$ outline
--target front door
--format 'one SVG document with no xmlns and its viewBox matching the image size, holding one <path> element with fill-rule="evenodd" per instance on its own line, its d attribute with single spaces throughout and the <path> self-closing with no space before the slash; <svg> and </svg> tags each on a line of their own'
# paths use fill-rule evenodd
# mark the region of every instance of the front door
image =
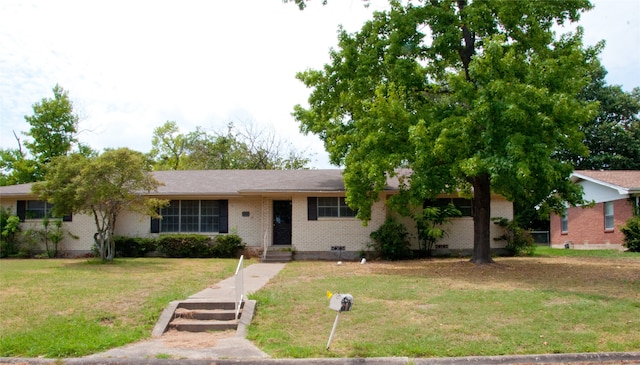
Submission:
<svg viewBox="0 0 640 365">
<path fill-rule="evenodd" d="M 289 200 L 277 200 L 273 202 L 273 245 L 291 245 L 292 238 L 292 202 Z"/>
</svg>

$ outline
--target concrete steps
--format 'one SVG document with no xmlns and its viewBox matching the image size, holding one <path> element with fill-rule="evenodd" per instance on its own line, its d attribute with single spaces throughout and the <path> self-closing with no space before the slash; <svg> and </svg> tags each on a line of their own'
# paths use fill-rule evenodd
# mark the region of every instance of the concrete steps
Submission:
<svg viewBox="0 0 640 365">
<path fill-rule="evenodd" d="M 197 332 L 237 330 L 243 308 L 241 306 L 237 320 L 236 317 L 235 304 L 231 302 L 195 301 L 178 302 L 173 312 L 172 318 L 168 324 L 167 329 L 174 329 L 180 331 Z"/>
<path fill-rule="evenodd" d="M 262 259 L 262 262 L 267 263 L 284 263 L 292 261 L 293 257 L 293 251 L 290 249 L 271 248 L 267 252 L 266 257 Z"/>
</svg>

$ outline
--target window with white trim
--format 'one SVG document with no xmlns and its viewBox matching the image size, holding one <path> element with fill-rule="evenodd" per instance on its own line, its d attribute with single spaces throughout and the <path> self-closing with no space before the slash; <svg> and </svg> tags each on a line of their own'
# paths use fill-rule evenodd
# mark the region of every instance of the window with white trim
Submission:
<svg viewBox="0 0 640 365">
<path fill-rule="evenodd" d="M 562 213 L 561 220 L 561 232 L 563 233 L 567 233 L 568 231 L 568 212 L 566 208 L 565 208 Z"/>
<path fill-rule="evenodd" d="M 607 230 L 613 230 L 614 228 L 614 207 L 613 202 L 605 202 L 604 205 L 604 229 Z"/>
</svg>

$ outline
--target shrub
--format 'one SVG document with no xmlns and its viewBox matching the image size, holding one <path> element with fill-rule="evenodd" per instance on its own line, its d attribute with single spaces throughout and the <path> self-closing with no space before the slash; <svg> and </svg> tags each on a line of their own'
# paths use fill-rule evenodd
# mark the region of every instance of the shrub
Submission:
<svg viewBox="0 0 640 365">
<path fill-rule="evenodd" d="M 19 247 L 18 234 L 21 230 L 19 218 L 11 214 L 9 210 L 0 208 L 0 258 L 2 258 L 16 255 L 19 251 Z"/>
<path fill-rule="evenodd" d="M 144 257 L 149 253 L 155 251 L 156 249 L 157 242 L 155 238 L 145 238 L 133 237 L 118 236 L 114 237 L 116 250 L 116 256 L 121 257 Z"/>
<path fill-rule="evenodd" d="M 630 218 L 631 219 L 627 220 L 626 225 L 621 228 L 621 231 L 624 235 L 623 244 L 629 251 L 634 252 L 640 252 L 640 216 Z"/>
<path fill-rule="evenodd" d="M 208 236 L 193 234 L 174 234 L 170 235 L 163 235 L 158 238 L 157 243 L 158 251 L 168 257 L 177 258 L 197 258 L 212 257 L 212 248 L 213 244 L 212 239 Z"/>
<path fill-rule="evenodd" d="M 501 236 L 493 239 L 499 241 L 504 240 L 508 243 L 505 248 L 512 256 L 532 256 L 535 252 L 537 246 L 533 237 L 529 231 L 519 226 L 515 220 L 509 220 L 505 218 L 492 218 L 494 223 L 504 228 L 504 234 Z"/>
<path fill-rule="evenodd" d="M 406 227 L 402 224 L 397 222 L 391 218 L 389 218 L 375 231 L 370 234 L 371 239 L 374 241 L 371 245 L 378 257 L 387 260 L 396 260 L 407 259 L 411 257 L 410 243 L 408 239 L 408 233 Z"/>
<path fill-rule="evenodd" d="M 229 234 L 225 235 L 220 235 L 215 237 L 214 244 L 212 248 L 212 256 L 218 258 L 233 258 L 237 257 L 238 253 L 245 248 L 246 245 L 242 242 L 242 240 L 240 236 L 236 234 Z"/>
</svg>

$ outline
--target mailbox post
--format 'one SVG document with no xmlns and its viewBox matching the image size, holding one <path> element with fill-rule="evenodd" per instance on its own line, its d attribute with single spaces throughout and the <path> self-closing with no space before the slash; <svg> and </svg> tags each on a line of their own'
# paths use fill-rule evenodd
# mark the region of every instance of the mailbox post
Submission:
<svg viewBox="0 0 640 365">
<path fill-rule="evenodd" d="M 340 314 L 341 312 L 350 311 L 353 304 L 353 296 L 350 294 L 331 294 L 329 291 L 327 294 L 330 298 L 329 308 L 333 310 L 337 311 L 336 317 L 333 326 L 326 348 L 328 351 L 334 334 L 338 323 Z"/>
</svg>

